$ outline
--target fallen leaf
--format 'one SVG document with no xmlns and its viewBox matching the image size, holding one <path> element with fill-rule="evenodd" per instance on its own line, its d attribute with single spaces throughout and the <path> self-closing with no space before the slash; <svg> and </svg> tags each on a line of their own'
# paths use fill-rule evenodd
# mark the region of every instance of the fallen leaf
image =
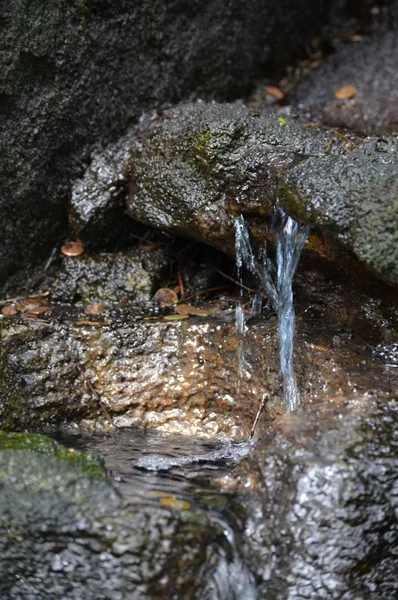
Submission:
<svg viewBox="0 0 398 600">
<path fill-rule="evenodd" d="M 175 307 L 175 312 L 180 315 L 185 315 L 204 316 L 208 316 L 208 312 L 204 310 L 188 304 L 180 304 Z"/>
<path fill-rule="evenodd" d="M 177 497 L 173 495 L 169 495 L 171 496 L 164 496 L 159 498 L 159 503 L 163 505 L 168 506 L 175 509 L 182 510 L 187 510 L 191 508 L 191 507 L 190 503 Z"/>
<path fill-rule="evenodd" d="M 84 251 L 84 247 L 81 241 L 77 240 L 72 242 L 68 242 L 61 246 L 61 252 L 63 255 L 73 257 L 81 255 Z"/>
<path fill-rule="evenodd" d="M 154 301 L 158 303 L 162 307 L 168 307 L 172 306 L 178 302 L 178 297 L 175 291 L 169 288 L 159 288 L 156 292 L 153 298 Z"/>
<path fill-rule="evenodd" d="M 163 317 L 164 320 L 171 321 L 177 321 L 189 318 L 189 315 L 185 314 L 180 314 L 182 315 L 176 314 L 172 315 L 167 315 Z"/>
<path fill-rule="evenodd" d="M 2 307 L 1 311 L 3 315 L 10 316 L 17 314 L 18 311 L 17 311 L 13 305 L 9 304 Z"/>
<path fill-rule="evenodd" d="M 157 244 L 153 243 L 142 243 L 142 242 L 138 244 L 138 248 L 141 250 L 146 251 L 153 251 L 157 249 Z"/>
<path fill-rule="evenodd" d="M 92 321 L 84 319 L 78 319 L 76 322 L 77 325 L 84 325 L 95 326 L 100 325 L 100 322 L 96 321 Z"/>
<path fill-rule="evenodd" d="M 33 307 L 28 309 L 28 314 L 30 315 L 34 315 L 41 314 L 48 311 L 50 307 L 46 306 L 35 306 Z"/>
<path fill-rule="evenodd" d="M 84 312 L 86 314 L 98 314 L 104 311 L 104 304 L 102 303 L 90 303 L 85 307 Z"/>
<path fill-rule="evenodd" d="M 353 98 L 356 94 L 357 91 L 355 87 L 351 85 L 345 85 L 335 89 L 334 93 L 334 97 L 337 99 L 349 99 Z"/>
<path fill-rule="evenodd" d="M 283 99 L 285 95 L 283 91 L 279 88 L 275 86 L 269 85 L 271 86 L 266 86 L 265 89 L 266 93 L 272 96 L 277 100 L 281 100 Z"/>
</svg>

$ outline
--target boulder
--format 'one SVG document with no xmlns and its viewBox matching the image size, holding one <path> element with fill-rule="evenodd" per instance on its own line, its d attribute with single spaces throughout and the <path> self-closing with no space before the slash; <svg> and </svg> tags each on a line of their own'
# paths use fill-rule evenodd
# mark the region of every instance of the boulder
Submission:
<svg viewBox="0 0 398 600">
<path fill-rule="evenodd" d="M 371 598 L 377 600 L 396 597 L 398 590 L 398 579 L 395 566 L 398 552 L 397 512 L 398 508 L 397 479 L 397 439 L 396 432 L 398 413 L 397 397 L 381 399 L 377 402 L 364 397 L 353 402 L 317 403 L 305 406 L 275 422 L 271 431 L 259 441 L 253 463 L 257 465 L 259 497 L 248 502 L 245 540 L 246 550 L 253 562 L 260 597 L 266 599 L 323 599 L 350 600 L 354 598 Z M 242 485 L 248 480 L 244 474 Z"/>
<path fill-rule="evenodd" d="M 354 255 L 359 262 L 390 283 L 398 284 L 398 207 L 397 203 L 398 169 L 398 144 L 395 136 L 361 137 L 302 122 L 296 112 L 266 108 L 262 111 L 229 104 L 218 105 L 201 103 L 182 106 L 168 111 L 155 123 L 149 123 L 146 130 L 133 146 L 126 170 L 130 188 L 127 210 L 131 217 L 156 227 L 200 239 L 232 254 L 234 250 L 231 214 L 242 213 L 264 215 L 264 231 L 276 203 L 300 220 L 321 231 L 337 255 L 343 247 L 347 256 Z"/>
<path fill-rule="evenodd" d="M 81 173 L 82 165 L 89 163 L 92 147 L 116 140 L 145 111 L 195 95 L 215 95 L 225 98 L 245 94 L 260 73 L 280 71 L 298 50 L 307 36 L 315 34 L 328 19 L 328 11 L 336 4 L 331 0 L 255 2 L 247 4 L 234 0 L 226 5 L 221 1 L 203 3 L 199 1 L 159 2 L 147 1 L 132 5 L 128 0 L 98 2 L 78 1 L 49 3 L 43 0 L 1 1 L 0 94 L 1 117 L 0 130 L 1 181 L 0 194 L 0 280 L 37 257 L 44 256 L 67 234 L 67 211 L 71 180 Z"/>
<path fill-rule="evenodd" d="M 317 69 L 301 79 L 288 97 L 289 102 L 299 107 L 310 117 L 333 127 L 341 127 L 364 134 L 381 136 L 398 131 L 398 75 L 395 66 L 398 59 L 398 50 L 397 31 L 393 30 L 362 38 L 358 43 L 347 44 L 320 64 Z M 336 98 L 335 93 L 343 86 L 352 86 L 356 89 L 352 97 L 343 99 Z"/>
</svg>

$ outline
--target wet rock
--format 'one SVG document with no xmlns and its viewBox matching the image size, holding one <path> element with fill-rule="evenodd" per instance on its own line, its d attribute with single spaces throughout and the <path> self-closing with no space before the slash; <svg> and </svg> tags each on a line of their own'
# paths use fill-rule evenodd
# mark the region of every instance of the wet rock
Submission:
<svg viewBox="0 0 398 600">
<path fill-rule="evenodd" d="M 233 204 L 236 209 L 269 213 L 276 199 L 277 171 L 294 160 L 295 153 L 318 154 L 327 148 L 330 134 L 326 131 L 318 133 L 304 128 L 293 120 L 283 125 L 278 120 L 278 112 L 272 109 L 261 115 L 242 106 L 200 103 L 179 107 L 164 113 L 163 118 L 156 123 L 149 124 L 143 138 L 139 139 L 132 149 L 131 158 L 126 166 L 126 174 L 130 180 L 130 193 L 127 206 L 128 213 L 136 220 L 179 234 L 188 235 L 232 252 L 233 240 L 228 205 Z"/>
<path fill-rule="evenodd" d="M 234 97 L 245 93 L 265 67 L 269 73 L 281 70 L 308 35 L 313 35 L 327 20 L 332 1 L 312 2 L 287 0 L 265 4 L 258 0 L 250 6 L 235 0 L 227 5 L 219 0 L 204 7 L 202 2 L 181 3 L 147 2 L 132 6 L 131 2 L 120 0 L 112 3 L 82 2 L 49 4 L 40 0 L 31 3 L 14 1 L 2 3 L 0 70 L 0 96 L 2 111 L 0 146 L 2 181 L 0 192 L 1 206 L 0 278 L 4 278 L 17 267 L 26 264 L 33 258 L 47 253 L 65 236 L 67 229 L 67 208 L 71 178 L 78 177 L 83 162 L 87 162 L 94 146 L 113 142 L 145 111 L 189 97 L 192 93 Z"/>
<path fill-rule="evenodd" d="M 133 224 L 129 222 L 124 213 L 124 205 L 126 181 L 123 175 L 123 165 L 128 156 L 128 140 L 130 136 L 127 137 L 108 147 L 101 152 L 95 150 L 90 157 L 90 163 L 84 174 L 73 183 L 69 213 L 69 226 L 74 235 L 81 239 L 92 247 L 105 247 L 116 243 L 128 230 L 133 228 Z"/>
<path fill-rule="evenodd" d="M 239 106 L 198 104 L 184 106 L 165 113 L 164 118 L 148 127 L 143 139 L 133 147 L 127 170 L 131 181 L 128 211 L 133 218 L 151 225 L 200 239 L 232 253 L 233 247 L 230 213 L 238 212 L 255 213 L 269 217 L 276 202 L 299 219 L 324 232 L 332 246 L 345 248 L 345 254 L 354 256 L 384 279 L 392 283 L 398 283 L 398 208 L 397 204 L 398 168 L 398 145 L 395 136 L 380 138 L 363 138 L 352 135 L 346 136 L 322 127 L 308 127 L 300 122 L 297 115 L 285 111 L 283 118 L 274 108 L 266 109 L 261 113 Z"/>
<path fill-rule="evenodd" d="M 289 97 L 289 102 L 298 106 L 308 113 L 308 118 L 316 119 L 328 125 L 347 128 L 359 132 L 372 135 L 381 135 L 398 130 L 398 76 L 395 66 L 398 59 L 398 44 L 396 31 L 389 31 L 366 38 L 357 43 L 345 46 L 320 64 L 318 68 L 299 82 Z M 335 99 L 334 93 L 342 84 L 355 86 L 356 92 L 353 98 L 344 100 Z"/>
<path fill-rule="evenodd" d="M 192 598 L 203 598 L 203 590 L 210 598 L 217 587 L 217 568 L 230 568 L 223 557 L 230 551 L 228 540 L 220 525 L 199 508 L 191 510 L 188 504 L 179 511 L 158 502 L 137 502 L 132 506 L 126 506 L 117 490 L 107 481 L 95 460 L 75 452 L 69 452 L 40 436 L 19 435 L 7 436 L 0 434 L 0 542 L 2 571 L 0 596 L 12 600 L 25 600 L 36 597 L 59 599 L 118 600 L 125 598 L 180 598 L 188 595 Z M 96 466 L 96 473 L 86 468 L 92 463 Z"/>
<path fill-rule="evenodd" d="M 12 317 L 4 316 L 0 322 L 1 353 L 0 358 L 0 416 L 2 427 L 11 430 L 64 423 L 102 430 L 135 426 L 204 437 L 243 439 L 249 436 L 262 396 L 266 393 L 265 422 L 269 422 L 285 410 L 282 400 L 276 316 L 265 309 L 261 316 L 250 318 L 250 311 L 246 309 L 247 324 L 243 336 L 236 333 L 233 302 L 219 300 L 202 304 L 201 317 L 180 314 L 171 307 L 165 308 L 167 314 L 108 307 L 96 314 L 84 314 L 78 307 L 54 306 L 38 316 L 27 313 Z M 380 360 L 382 348 L 394 350 L 397 326 L 396 304 L 378 284 L 372 295 L 359 289 L 354 279 L 349 287 L 344 277 L 322 275 L 307 267 L 297 274 L 296 302 L 297 318 L 294 366 L 303 403 L 332 398 L 342 399 L 368 394 L 375 397 L 398 391 L 398 372 L 392 363 Z"/>
<path fill-rule="evenodd" d="M 354 402 L 326 403 L 305 406 L 275 422 L 271 431 L 258 442 L 257 459 L 252 459 L 251 466 L 258 460 L 259 485 L 257 498 L 246 506 L 248 517 L 246 524 L 246 550 L 251 556 L 262 598 L 288 599 L 334 599 L 371 598 L 383 600 L 398 595 L 398 579 L 395 566 L 398 552 L 397 502 L 397 446 L 398 402 L 396 397 L 375 402 L 364 397 Z"/>
<path fill-rule="evenodd" d="M 253 327 L 246 337 L 250 350 L 247 354 L 247 364 L 240 375 L 237 361 L 239 345 L 234 322 L 213 321 L 203 318 L 188 318 L 181 321 L 168 321 L 164 319 L 139 319 L 127 310 L 111 315 L 82 316 L 60 309 L 58 318 L 50 316 L 36 320 L 3 320 L 1 333 L 2 349 L 1 368 L 8 373 L 8 385 L 2 392 L 0 400 L 1 422 L 9 429 L 29 428 L 51 423 L 74 422 L 87 427 L 104 429 L 132 426 L 155 428 L 164 431 L 210 437 L 224 437 L 241 438 L 249 435 L 262 393 L 266 388 L 279 406 L 280 384 L 277 361 L 275 319 Z M 8 389 L 13 390 L 11 398 Z"/>
<path fill-rule="evenodd" d="M 168 263 L 166 250 L 161 248 L 146 251 L 138 248 L 131 250 L 127 253 L 100 254 L 96 255 L 75 257 L 71 258 L 65 257 L 58 277 L 52 288 L 52 298 L 57 301 L 70 302 L 81 301 L 85 303 L 98 302 L 117 303 L 123 300 L 131 302 L 142 303 L 148 302 L 157 288 Z"/>
</svg>

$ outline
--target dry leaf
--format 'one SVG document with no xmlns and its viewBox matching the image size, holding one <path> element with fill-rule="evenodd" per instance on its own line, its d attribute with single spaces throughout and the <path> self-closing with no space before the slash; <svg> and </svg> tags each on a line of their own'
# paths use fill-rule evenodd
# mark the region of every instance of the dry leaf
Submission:
<svg viewBox="0 0 398 600">
<path fill-rule="evenodd" d="M 77 241 L 65 243 L 61 248 L 61 253 L 67 256 L 73 257 L 81 255 L 84 251 L 84 247 L 81 241 L 79 240 L 75 240 Z"/>
<path fill-rule="evenodd" d="M 265 89 L 266 93 L 272 96 L 277 100 L 281 100 L 283 99 L 285 95 L 283 91 L 279 88 L 275 86 L 269 85 L 271 86 L 266 86 Z"/>
<path fill-rule="evenodd" d="M 138 244 L 138 248 L 141 250 L 146 251 L 153 251 L 157 249 L 157 244 L 153 243 L 144 243 L 142 242 Z"/>
<path fill-rule="evenodd" d="M 3 315 L 10 316 L 17 314 L 17 311 L 13 305 L 9 304 L 2 307 L 1 311 Z"/>
<path fill-rule="evenodd" d="M 34 307 L 28 309 L 28 314 L 33 315 L 41 314 L 46 312 L 50 309 L 49 308 L 48 306 L 34 306 Z"/>
<path fill-rule="evenodd" d="M 159 503 L 166 506 L 179 510 L 189 510 L 191 507 L 190 503 L 185 500 L 184 500 L 173 495 L 169 495 L 171 496 L 164 496 L 159 498 Z"/>
<path fill-rule="evenodd" d="M 174 315 L 167 315 L 163 317 L 164 320 L 171 321 L 177 321 L 189 318 L 189 315 L 185 314 L 180 314 L 182 315 L 176 314 L 172 314 Z"/>
<path fill-rule="evenodd" d="M 175 307 L 175 312 L 180 315 L 184 315 L 205 316 L 203 317 L 208 316 L 208 312 L 204 310 L 188 304 L 180 304 Z"/>
<path fill-rule="evenodd" d="M 349 99 L 353 98 L 356 94 L 357 91 L 355 87 L 351 85 L 345 85 L 335 89 L 334 93 L 334 97 L 337 99 Z"/>
<path fill-rule="evenodd" d="M 95 326 L 100 325 L 100 322 L 96 321 L 92 321 L 84 319 L 78 319 L 76 322 L 77 325 L 84 325 Z"/>
</svg>

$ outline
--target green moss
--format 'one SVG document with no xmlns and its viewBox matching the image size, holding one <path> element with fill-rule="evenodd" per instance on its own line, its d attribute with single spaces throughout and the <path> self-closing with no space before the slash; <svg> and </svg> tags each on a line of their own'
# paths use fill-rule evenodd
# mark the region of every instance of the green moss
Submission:
<svg viewBox="0 0 398 600">
<path fill-rule="evenodd" d="M 0 450 L 16 450 L 27 451 L 66 461 L 83 472 L 92 476 L 104 478 L 106 474 L 104 468 L 103 460 L 98 456 L 79 452 L 61 445 L 55 441 L 41 434 L 23 433 L 6 433 L 0 429 Z"/>
<path fill-rule="evenodd" d="M 206 159 L 207 151 L 207 145 L 210 139 L 211 135 L 209 130 L 199 134 L 196 139 L 193 148 L 195 153 L 201 157 Z"/>
</svg>

